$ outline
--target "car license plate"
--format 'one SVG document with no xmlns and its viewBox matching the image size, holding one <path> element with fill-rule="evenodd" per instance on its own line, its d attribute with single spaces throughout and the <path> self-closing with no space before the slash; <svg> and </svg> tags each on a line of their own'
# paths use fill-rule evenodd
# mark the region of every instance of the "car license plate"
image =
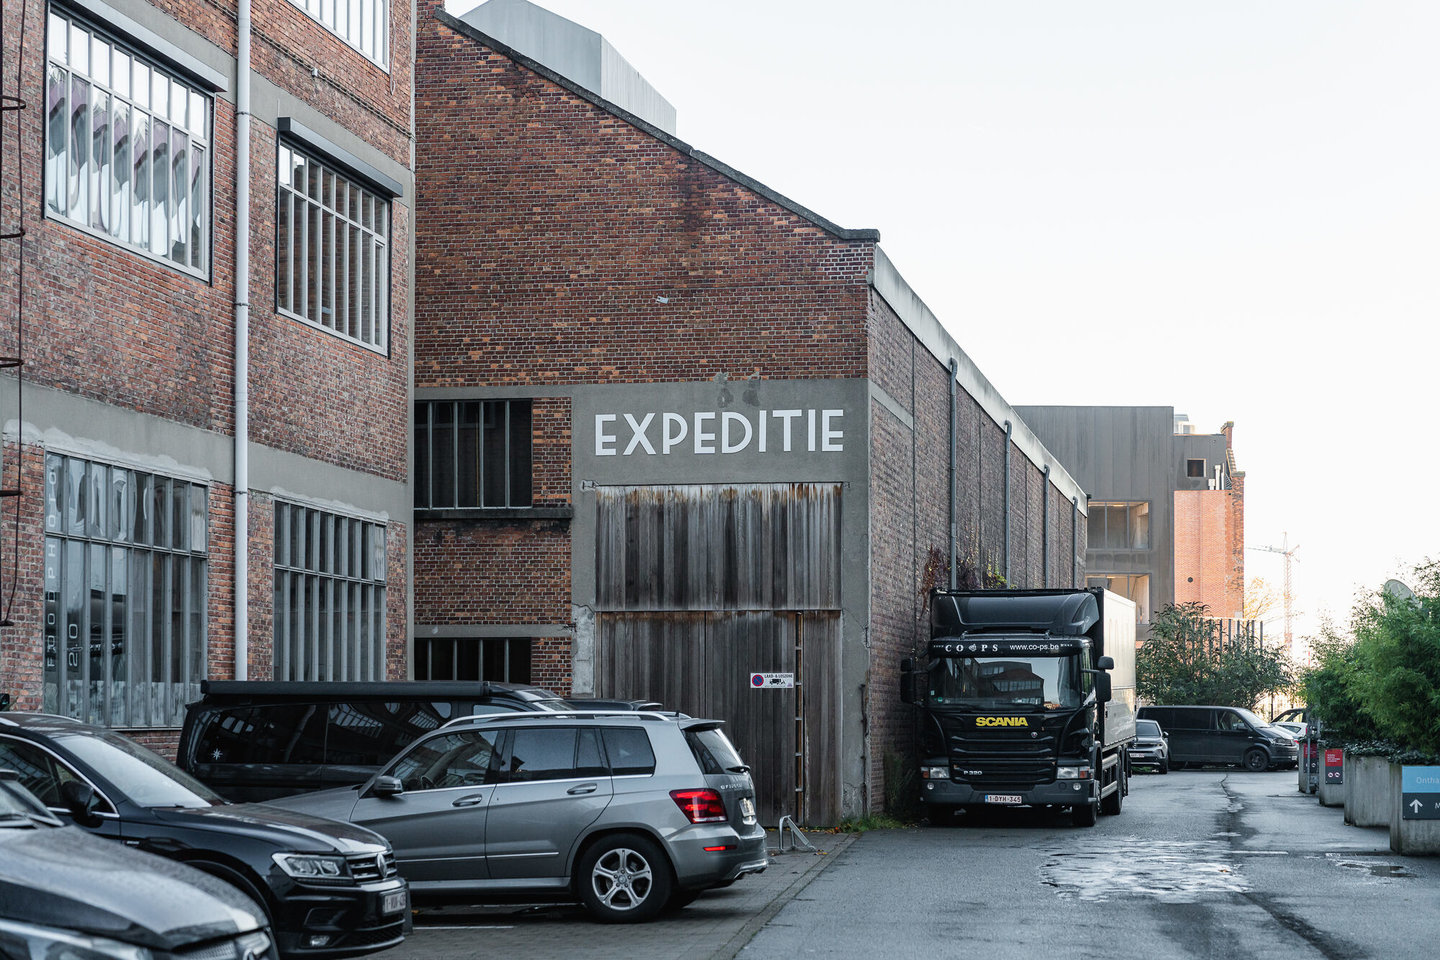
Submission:
<svg viewBox="0 0 1440 960">
<path fill-rule="evenodd" d="M 383 894 L 381 905 L 381 913 L 386 915 L 401 912 L 406 909 L 408 897 L 408 890 L 403 889 Z"/>
<path fill-rule="evenodd" d="M 985 803 L 1017 805 L 1022 804 L 1022 797 L 1018 795 L 987 794 L 984 798 Z"/>
<path fill-rule="evenodd" d="M 752 798 L 746 797 L 742 797 L 740 801 L 740 808 L 742 815 L 743 822 L 748 824 L 756 822 L 755 809 Z"/>
</svg>

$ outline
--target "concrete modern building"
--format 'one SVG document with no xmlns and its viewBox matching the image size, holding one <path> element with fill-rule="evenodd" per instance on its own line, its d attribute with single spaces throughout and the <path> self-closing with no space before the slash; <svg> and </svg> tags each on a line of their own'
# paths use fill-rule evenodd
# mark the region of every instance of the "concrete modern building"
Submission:
<svg viewBox="0 0 1440 960">
<path fill-rule="evenodd" d="M 1207 605 L 1214 617 L 1238 619 L 1244 615 L 1244 473 L 1236 468 L 1232 445 L 1233 423 L 1226 423 L 1218 434 L 1197 433 L 1187 417 L 1168 407 L 1018 406 L 1017 410 L 1044 444 L 1065 462 L 1091 499 L 1086 563 L 1088 583 L 1107 587 L 1136 601 L 1142 623 L 1170 603 L 1199 602 Z"/>
<path fill-rule="evenodd" d="M 0 687 L 20 709 L 45 709 L 124 729 L 164 748 L 203 678 L 380 679 L 405 676 L 408 633 L 409 449 L 413 176 L 411 170 L 412 7 L 399 0 L 358 0 L 338 7 L 313 0 L 176 0 L 38 0 L 4 5 L 3 225 L 0 258 L 0 388 L 5 498 L 0 536 Z"/>
<path fill-rule="evenodd" d="M 910 711 L 898 702 L 898 662 L 924 646 L 929 588 L 957 579 L 1040 587 L 1084 584 L 1085 502 L 1081 487 L 981 375 L 879 248 L 876 231 L 842 228 L 679 140 L 647 112 L 657 96 L 635 75 L 613 89 L 593 79 L 609 47 L 591 42 L 568 61 L 537 40 L 548 29 L 583 38 L 587 32 L 515 0 L 499 0 L 459 19 L 423 2 L 417 20 L 415 676 L 532 680 L 568 694 L 651 698 L 694 714 L 722 717 L 756 772 L 764 821 L 789 813 L 813 823 L 884 808 L 886 758 L 910 750 Z"/>
</svg>

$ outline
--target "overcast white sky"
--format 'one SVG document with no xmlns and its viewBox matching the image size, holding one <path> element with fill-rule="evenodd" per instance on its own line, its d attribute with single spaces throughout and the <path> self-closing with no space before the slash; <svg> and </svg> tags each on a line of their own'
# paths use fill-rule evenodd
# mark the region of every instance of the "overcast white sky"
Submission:
<svg viewBox="0 0 1440 960">
<path fill-rule="evenodd" d="M 1440 369 L 1440 78 L 1440 5 L 1430 0 L 1208 0 L 1193 2 L 738 0 L 540 0 L 540 5 L 601 33 L 678 109 L 678 136 L 842 226 L 879 228 L 882 249 L 1010 403 L 1171 405 L 1209 433 L 1234 420 L 1237 463 L 1247 474 L 1247 543 L 1300 545 L 1294 570 L 1298 634 L 1326 610 L 1343 620 L 1355 595 L 1440 552 L 1440 498 L 1429 487 L 1440 474 L 1433 400 Z M 1281 583 L 1281 557 L 1251 551 L 1246 574 Z M 475 3 L 450 0 L 457 13 Z"/>
</svg>

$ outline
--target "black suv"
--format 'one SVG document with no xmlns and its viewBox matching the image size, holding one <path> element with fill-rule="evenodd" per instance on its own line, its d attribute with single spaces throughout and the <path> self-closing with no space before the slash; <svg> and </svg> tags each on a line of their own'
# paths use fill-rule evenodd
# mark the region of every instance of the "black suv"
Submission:
<svg viewBox="0 0 1440 960">
<path fill-rule="evenodd" d="M 274 960 L 276 954 L 257 907 L 234 887 L 189 867 L 96 838 L 73 826 L 68 828 L 19 783 L 15 771 L 0 769 L 0 957 L 129 958 L 159 956 L 202 956 L 219 960 Z"/>
<path fill-rule="evenodd" d="M 114 732 L 60 716 L 0 712 L 0 767 L 16 771 L 20 782 L 52 812 L 99 836 L 182 862 L 236 886 L 264 910 L 281 956 L 339 957 L 371 952 L 400 944 L 410 927 L 408 885 L 397 873 L 392 848 L 384 838 L 362 827 L 257 804 L 232 805 L 146 748 Z"/>
<path fill-rule="evenodd" d="M 388 760 L 415 739 L 456 717 L 478 714 L 567 710 L 571 707 L 551 691 L 527 685 L 485 682 L 325 682 L 203 681 L 201 700 L 188 705 L 177 754 L 177 765 L 231 801 L 265 801 L 306 791 L 365 782 Z"/>
</svg>

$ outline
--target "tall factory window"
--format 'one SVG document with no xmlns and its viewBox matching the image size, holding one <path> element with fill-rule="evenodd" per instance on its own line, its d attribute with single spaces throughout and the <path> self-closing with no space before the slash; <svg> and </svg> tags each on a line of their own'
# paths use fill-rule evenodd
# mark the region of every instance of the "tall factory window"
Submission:
<svg viewBox="0 0 1440 960">
<path fill-rule="evenodd" d="M 415 437 L 416 463 L 415 475 L 416 509 L 440 510 L 530 507 L 532 503 L 532 408 L 530 400 L 467 400 L 458 401 L 423 401 L 416 404 Z"/>
<path fill-rule="evenodd" d="M 1103 502 L 1091 501 L 1088 528 L 1088 549 L 1147 549 L 1149 545 L 1149 503 L 1144 501 L 1128 502 Z"/>
<path fill-rule="evenodd" d="M 274 531 L 274 676 L 276 680 L 385 680 L 386 621 L 386 529 L 383 524 L 276 501 Z"/>
<path fill-rule="evenodd" d="M 52 453 L 46 457 L 43 624 L 43 710 L 109 726 L 178 726 L 183 720 L 185 703 L 198 698 L 206 667 L 208 488 L 184 480 Z"/>
<path fill-rule="evenodd" d="M 208 275 L 210 244 L 210 96 L 159 63 L 65 11 L 53 8 L 48 17 L 44 179 L 45 213 L 136 252 L 202 277 Z"/>
<path fill-rule="evenodd" d="M 387 67 L 389 30 L 388 15 L 388 0 L 291 0 L 291 2 L 365 56 L 382 67 Z"/>
<path fill-rule="evenodd" d="M 388 230 L 390 213 L 388 200 L 283 141 L 279 146 L 276 224 L 276 279 L 278 312 L 299 319 L 381 352 L 387 348 L 389 280 Z"/>
</svg>

